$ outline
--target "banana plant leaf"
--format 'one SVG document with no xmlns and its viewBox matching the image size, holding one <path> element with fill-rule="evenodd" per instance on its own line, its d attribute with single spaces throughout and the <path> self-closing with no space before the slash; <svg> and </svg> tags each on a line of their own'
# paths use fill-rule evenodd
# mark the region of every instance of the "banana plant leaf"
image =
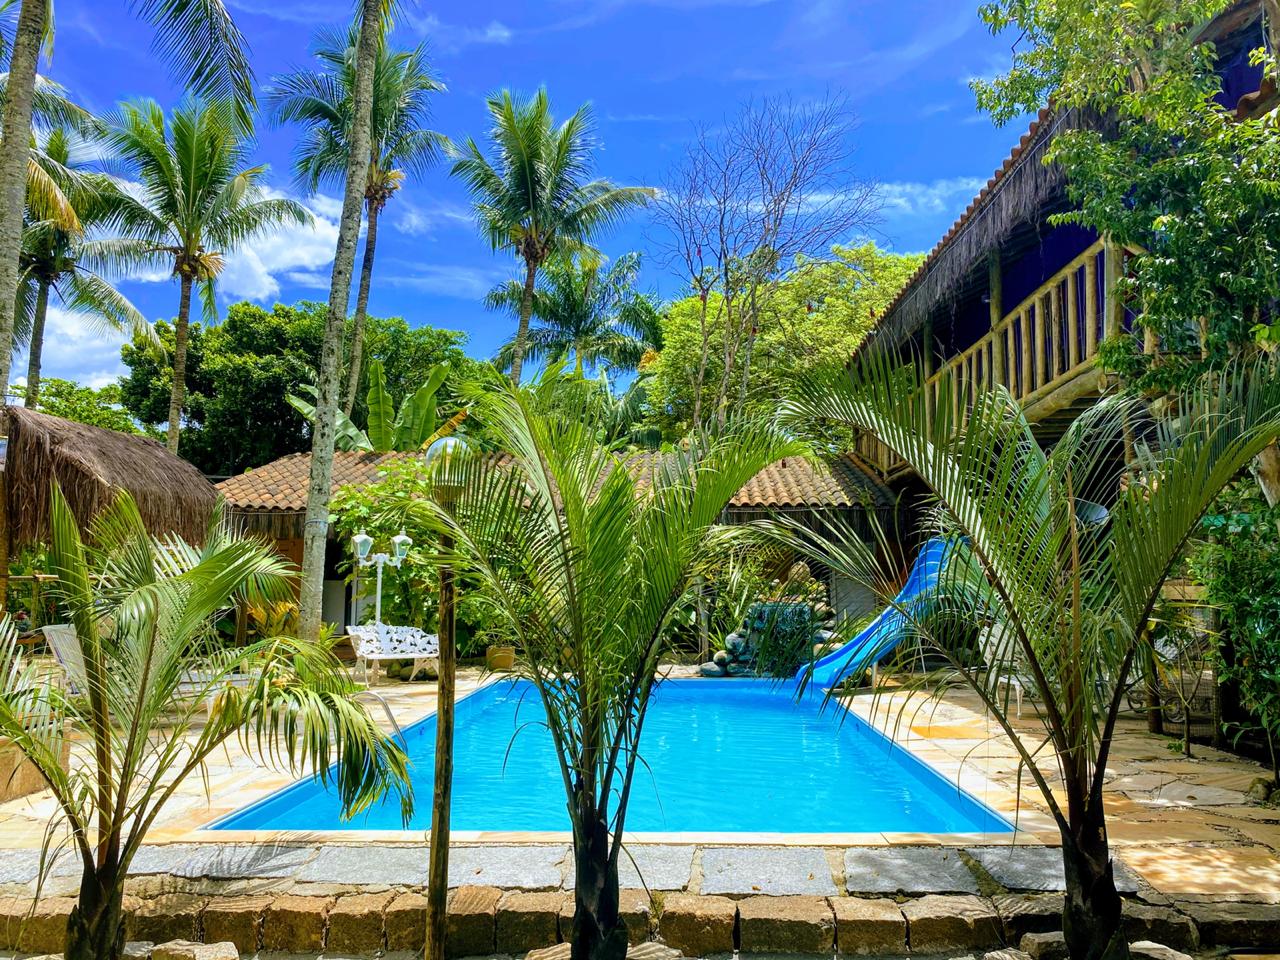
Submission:
<svg viewBox="0 0 1280 960">
<path fill-rule="evenodd" d="M 368 436 L 362 431 L 340 410 L 335 410 L 335 448 L 344 451 L 371 451 L 375 449 Z M 291 394 L 286 397 L 287 402 L 311 423 L 315 423 L 316 415 L 315 403 Z M 315 399 L 316 391 L 315 386 L 303 384 L 300 389 Z"/>
<path fill-rule="evenodd" d="M 402 402 L 393 433 L 394 449 L 405 451 L 418 450 L 435 433 L 438 424 L 437 407 L 437 393 L 448 372 L 448 365 L 440 364 L 431 369 L 424 384 Z"/>
<path fill-rule="evenodd" d="M 368 410 L 367 428 L 366 432 L 373 449 L 383 453 L 398 449 L 393 441 L 396 425 L 395 413 L 391 398 L 387 391 L 383 363 L 379 358 L 369 361 L 368 372 L 369 389 L 366 397 Z"/>
</svg>

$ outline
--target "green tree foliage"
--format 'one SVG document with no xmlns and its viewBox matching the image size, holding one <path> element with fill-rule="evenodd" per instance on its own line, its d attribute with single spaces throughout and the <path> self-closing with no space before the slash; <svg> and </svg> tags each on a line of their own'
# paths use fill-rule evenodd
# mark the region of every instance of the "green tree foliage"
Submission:
<svg viewBox="0 0 1280 960">
<path fill-rule="evenodd" d="M 1220 664 L 1221 680 L 1239 684 L 1242 702 L 1256 720 L 1256 728 L 1246 725 L 1227 732 L 1237 737 L 1259 730 L 1269 746 L 1274 779 L 1280 785 L 1280 765 L 1277 761 L 1277 745 L 1280 741 L 1280 540 L 1276 537 L 1280 513 L 1266 503 L 1252 483 L 1235 484 L 1221 499 L 1215 510 L 1205 517 L 1205 530 L 1213 537 L 1194 555 L 1192 567 L 1195 574 L 1207 587 L 1206 600 L 1217 608 L 1223 648 L 1232 651 Z"/>
<path fill-rule="evenodd" d="M 290 306 L 278 304 L 269 310 L 247 302 L 229 306 L 225 321 L 216 327 L 192 324 L 189 371 L 191 389 L 181 454 L 208 474 L 233 474 L 309 448 L 311 433 L 308 421 L 288 404 L 287 396 L 316 380 L 315 360 L 323 339 L 326 305 L 307 301 Z M 469 372 L 476 364 L 463 353 L 464 334 L 428 327 L 411 328 L 403 319 L 370 317 L 366 337 L 369 356 L 380 359 L 385 369 L 386 390 L 396 403 L 420 386 L 428 370 L 441 363 Z M 153 352 L 137 341 L 124 347 L 123 356 L 130 373 L 122 380 L 122 400 L 129 413 L 142 424 L 157 425 L 167 422 L 169 374 Z M 173 328 L 163 321 L 156 325 L 162 342 L 172 344 Z M 362 399 L 353 416 L 364 423 L 367 413 Z"/>
<path fill-rule="evenodd" d="M 1113 119 L 1111 129 L 1074 129 L 1057 135 L 1048 160 L 1063 166 L 1075 210 L 1056 218 L 1090 227 L 1133 250 L 1123 288 L 1139 320 L 1135 335 L 1107 348 L 1106 361 L 1138 386 L 1167 389 L 1196 382 L 1200 374 L 1251 347 L 1270 304 L 1280 295 L 1280 119 L 1275 108 L 1243 117 L 1214 99 L 1222 90 L 1212 42 L 1201 42 L 1200 28 L 1232 0 L 1141 0 L 1100 5 L 1079 0 L 1001 0 L 982 6 L 982 16 L 995 32 L 1018 32 L 1024 38 L 1006 75 L 974 83 L 979 104 L 1000 123 L 1053 101 L 1058 110 L 1077 108 Z M 1265 55 L 1259 31 L 1253 60 L 1275 81 L 1275 49 Z M 1162 343 L 1159 358 L 1142 353 L 1142 328 L 1153 330 Z M 1274 44 L 1277 5 L 1264 3 Z"/>
<path fill-rule="evenodd" d="M 122 403 L 122 392 L 119 384 L 110 384 L 98 389 L 57 378 L 50 378 L 43 381 L 37 409 L 41 412 L 77 422 L 133 434 L 142 432 Z M 14 392 L 22 392 L 24 388 L 16 387 Z"/>
<path fill-rule="evenodd" d="M 827 364 L 847 360 L 872 326 L 875 316 L 884 309 L 922 261 L 921 255 L 900 255 L 879 250 L 873 242 L 854 247 L 834 246 L 831 260 L 805 260 L 768 296 L 756 340 L 747 410 L 750 416 L 769 412 L 796 376 Z M 662 351 L 645 369 L 653 375 L 647 387 L 651 421 L 669 436 L 677 436 L 689 429 L 693 407 L 694 374 L 704 347 L 701 302 L 694 296 L 670 304 L 662 320 Z M 712 410 L 722 370 L 710 365 L 703 384 L 702 410 Z M 708 329 L 711 357 L 722 351 L 723 327 Z M 729 392 L 738 390 L 734 382 Z"/>
</svg>

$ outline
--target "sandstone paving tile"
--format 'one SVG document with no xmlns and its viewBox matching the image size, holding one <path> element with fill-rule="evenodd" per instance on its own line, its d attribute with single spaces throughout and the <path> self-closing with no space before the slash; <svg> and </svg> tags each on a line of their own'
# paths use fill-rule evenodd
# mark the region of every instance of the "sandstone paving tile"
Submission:
<svg viewBox="0 0 1280 960">
<path fill-rule="evenodd" d="M 7 884 L 11 883 L 24 884 L 34 880 L 38 874 L 40 856 L 38 850 L 27 850 L 0 850 L 0 884 Z"/>
<path fill-rule="evenodd" d="M 1126 847 L 1119 852 L 1120 859 L 1160 893 L 1175 898 L 1181 895 L 1250 895 L 1280 901 L 1280 860 L 1272 850 L 1262 846 L 1236 847 L 1193 846 L 1184 844 Z"/>
<path fill-rule="evenodd" d="M 714 847 L 703 849 L 701 893 L 715 895 L 834 895 L 836 890 L 830 867 L 823 848 L 793 848 Z"/>
</svg>

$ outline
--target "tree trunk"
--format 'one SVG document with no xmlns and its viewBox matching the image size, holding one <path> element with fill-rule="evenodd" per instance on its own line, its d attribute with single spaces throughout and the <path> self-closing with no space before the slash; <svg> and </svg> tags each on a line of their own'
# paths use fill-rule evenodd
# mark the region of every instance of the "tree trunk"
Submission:
<svg viewBox="0 0 1280 960">
<path fill-rule="evenodd" d="M 343 405 L 345 416 L 350 417 L 355 403 L 360 381 L 364 335 L 376 245 L 380 205 L 371 202 L 367 209 L 367 221 L 368 225 L 355 311 L 346 393 Z"/>
<path fill-rule="evenodd" d="M 173 361 L 173 375 L 166 442 L 169 451 L 176 455 L 178 451 L 181 414 L 186 392 L 186 367 L 189 320 L 193 281 L 190 276 L 182 274 L 181 281 L 179 309 L 175 326 L 175 343 Z"/>
<path fill-rule="evenodd" d="M 72 909 L 67 921 L 65 959 L 70 960 L 116 960 L 121 956 L 125 943 L 125 927 L 122 907 L 123 885 L 116 869 L 102 868 L 97 871 L 86 869 L 83 874 L 78 900 Z"/>
<path fill-rule="evenodd" d="M 16 297 L 19 279 L 19 258 L 22 236 L 22 223 L 26 194 L 26 167 L 29 160 L 32 110 L 38 56 L 46 24 L 47 0 L 22 0 L 12 44 L 8 68 L 8 87 L 0 138 L 0 404 L 8 395 L 11 366 Z"/>
<path fill-rule="evenodd" d="M 331 280 L 329 307 L 319 365 L 316 408 L 303 539 L 303 552 L 299 592 L 299 636 L 307 641 L 318 638 L 321 625 L 324 569 L 335 438 L 335 415 L 338 411 L 341 350 L 370 155 L 373 72 L 378 41 L 383 30 L 380 0 L 361 0 L 360 25 L 353 96 L 354 107 L 342 212 Z"/>
<path fill-rule="evenodd" d="M 46 321 L 49 292 L 49 284 L 41 279 L 39 283 L 35 306 L 29 346 L 28 369 L 24 405 L 27 409 L 36 409 L 38 404 L 40 383 L 43 341 Z"/>
<path fill-rule="evenodd" d="M 575 832 L 574 852 L 575 864 L 575 904 L 571 943 L 571 960 L 624 960 L 628 946 L 628 931 L 619 914 L 619 885 L 616 863 L 611 861 L 608 825 L 589 791 L 579 786 L 577 800 L 579 823 Z"/>
<path fill-rule="evenodd" d="M 520 382 L 523 358 L 527 347 L 527 341 L 534 299 L 537 265 L 533 260 L 526 260 L 526 276 L 522 292 L 518 326 L 513 346 L 511 380 L 514 385 L 518 386 Z"/>
<path fill-rule="evenodd" d="M 1122 928 L 1122 902 L 1115 885 L 1100 794 L 1098 790 L 1069 831 L 1062 830 L 1062 847 L 1066 884 L 1063 920 L 1063 930 L 1070 960 L 1127 960 L 1129 952 Z"/>
<path fill-rule="evenodd" d="M 440 572 L 439 626 L 438 631 L 439 650 L 437 692 L 437 721 L 432 812 L 430 835 L 426 947 L 425 960 L 445 960 L 445 947 L 452 778 L 453 774 L 454 706 L 456 659 L 455 636 L 455 582 L 453 570 L 445 565 Z M 452 538 L 441 537 L 441 553 L 453 550 Z"/>
</svg>

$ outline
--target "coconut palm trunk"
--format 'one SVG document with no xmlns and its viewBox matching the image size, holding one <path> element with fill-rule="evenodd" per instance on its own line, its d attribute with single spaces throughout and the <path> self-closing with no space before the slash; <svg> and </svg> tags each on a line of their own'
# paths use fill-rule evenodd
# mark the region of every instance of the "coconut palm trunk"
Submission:
<svg viewBox="0 0 1280 960">
<path fill-rule="evenodd" d="M 513 350 L 511 373 L 511 382 L 516 385 L 520 384 L 522 363 L 527 348 L 528 336 L 533 307 L 538 265 L 535 259 L 527 259 L 526 264 L 526 274 L 522 291 L 518 324 Z"/>
<path fill-rule="evenodd" d="M 38 55 L 46 26 L 47 0 L 23 0 L 13 38 L 0 146 L 0 402 L 8 395 L 16 300 L 19 278 L 19 258 L 22 242 L 26 187 L 26 178 Z"/>
<path fill-rule="evenodd" d="M 38 404 L 41 372 L 43 340 L 46 322 L 49 293 L 49 283 L 41 279 L 38 285 L 31 330 L 29 348 L 27 380 L 25 393 L 24 406 L 31 409 L 36 409 Z"/>
<path fill-rule="evenodd" d="M 380 0 L 362 0 L 355 80 L 353 92 L 354 112 L 339 233 L 331 279 L 329 308 L 319 366 L 316 411 L 304 531 L 299 600 L 299 632 L 304 639 L 319 637 L 322 612 L 323 578 L 335 438 L 335 423 L 341 367 L 341 348 L 370 158 L 373 73 L 380 34 L 383 28 Z"/>
<path fill-rule="evenodd" d="M 180 282 L 180 303 L 175 325 L 175 340 L 173 360 L 173 373 L 166 444 L 171 453 L 177 454 L 178 450 L 182 407 L 185 401 L 186 364 L 191 300 L 193 283 L 192 277 L 183 272 Z"/>
<path fill-rule="evenodd" d="M 347 418 L 351 416 L 360 383 L 363 349 L 363 343 L 377 239 L 378 223 L 382 204 L 371 198 L 367 205 L 367 231 L 354 319 L 346 394 L 343 404 L 343 411 Z"/>
</svg>

